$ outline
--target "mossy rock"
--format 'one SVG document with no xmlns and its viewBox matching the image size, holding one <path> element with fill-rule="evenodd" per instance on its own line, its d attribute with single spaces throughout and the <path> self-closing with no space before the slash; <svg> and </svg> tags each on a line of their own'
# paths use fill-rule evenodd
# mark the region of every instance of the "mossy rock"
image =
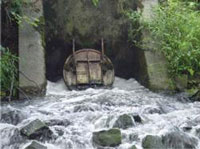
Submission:
<svg viewBox="0 0 200 149">
<path fill-rule="evenodd" d="M 29 139 L 34 139 L 42 141 L 44 140 L 48 140 L 52 138 L 52 134 L 53 134 L 52 132 L 47 125 L 38 119 L 34 120 L 27 124 L 26 126 L 22 127 L 20 131 L 21 131 L 21 134 L 25 136 Z"/>
<path fill-rule="evenodd" d="M 118 129 L 111 129 L 106 131 L 104 130 L 105 131 L 94 132 L 93 134 L 93 138 L 92 138 L 95 145 L 106 147 L 115 147 L 121 144 L 122 137 L 121 135 L 121 131 Z"/>
<path fill-rule="evenodd" d="M 113 127 L 119 128 L 126 129 L 130 127 L 134 126 L 133 120 L 132 120 L 131 116 L 128 115 L 128 114 L 124 114 L 120 116 L 119 117 L 116 121 Z"/>
<path fill-rule="evenodd" d="M 142 140 L 142 147 L 145 149 L 164 149 L 164 146 L 163 146 L 161 137 L 158 136 L 148 135 Z"/>
</svg>

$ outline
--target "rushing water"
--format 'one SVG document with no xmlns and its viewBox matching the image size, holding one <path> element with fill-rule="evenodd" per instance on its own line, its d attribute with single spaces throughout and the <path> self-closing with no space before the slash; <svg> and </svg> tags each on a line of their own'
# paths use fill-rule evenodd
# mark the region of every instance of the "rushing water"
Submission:
<svg viewBox="0 0 200 149">
<path fill-rule="evenodd" d="M 43 143 L 50 149 L 91 149 L 95 148 L 92 143 L 92 133 L 100 130 L 112 128 L 113 124 L 118 117 L 123 114 L 138 114 L 142 119 L 142 124 L 135 123 L 134 126 L 125 130 L 121 130 L 123 138 L 122 143 L 117 149 L 127 149 L 134 144 L 140 149 L 142 140 L 147 134 L 158 135 L 162 135 L 168 132 L 173 131 L 178 129 L 186 135 L 196 138 L 200 145 L 200 134 L 197 134 L 196 130 L 200 128 L 200 105 L 198 102 L 194 103 L 187 101 L 187 99 L 180 95 L 178 96 L 169 96 L 153 93 L 139 84 L 138 82 L 133 79 L 127 80 L 116 78 L 112 89 L 89 89 L 82 91 L 68 91 L 62 80 L 56 83 L 48 82 L 47 93 L 46 97 L 33 100 L 29 100 L 10 103 L 12 104 L 2 104 L 1 108 L 2 114 L 7 110 L 13 111 L 14 110 L 20 111 L 21 114 L 17 114 L 6 123 L 5 121 L 0 123 L 1 143 L 3 149 L 13 149 L 18 148 L 23 149 L 31 141 L 21 138 L 18 129 L 35 119 L 39 119 L 43 121 L 56 120 L 67 121 L 65 122 L 70 124 L 63 125 L 55 125 L 50 127 L 56 137 L 54 139 Z M 183 128 L 187 128 L 191 126 L 191 130 L 186 130 Z M 200 148 L 197 144 L 196 149 Z M 8 124 L 10 120 L 12 124 Z"/>
</svg>

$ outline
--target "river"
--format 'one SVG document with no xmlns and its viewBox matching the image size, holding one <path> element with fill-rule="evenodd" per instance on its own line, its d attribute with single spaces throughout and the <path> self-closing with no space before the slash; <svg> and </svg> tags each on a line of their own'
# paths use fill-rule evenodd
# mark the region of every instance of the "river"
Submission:
<svg viewBox="0 0 200 149">
<path fill-rule="evenodd" d="M 33 100 L 29 100 L 7 103 L 2 103 L 1 110 L 2 113 L 9 113 L 9 111 L 18 111 L 19 113 L 15 112 L 16 116 L 8 119 L 2 117 L 0 124 L 1 140 L 1 145 L 2 149 L 22 149 L 30 143 L 30 140 L 21 138 L 18 130 L 31 121 L 35 119 L 39 119 L 45 122 L 51 120 L 66 121 L 66 125 L 54 125 L 50 127 L 56 137 L 49 141 L 42 143 L 50 149 L 91 149 L 95 148 L 92 142 L 92 133 L 96 131 L 112 128 L 114 123 L 119 116 L 123 114 L 139 115 L 142 119 L 142 123 L 134 122 L 134 126 L 127 129 L 121 129 L 122 135 L 122 144 L 114 149 L 127 149 L 132 145 L 136 145 L 138 149 L 142 149 L 142 139 L 148 134 L 161 136 L 172 131 L 178 131 L 188 136 L 196 139 L 198 143 L 195 149 L 200 149 L 200 132 L 198 135 L 197 130 L 200 130 L 200 103 L 196 102 L 190 102 L 182 94 L 174 95 L 170 95 L 154 93 L 150 91 L 138 83 L 136 80 L 132 79 L 127 80 L 116 77 L 114 85 L 111 89 L 94 89 L 90 88 L 83 91 L 69 91 L 62 80 L 55 83 L 48 82 L 46 96 L 43 98 L 37 98 Z"/>
</svg>

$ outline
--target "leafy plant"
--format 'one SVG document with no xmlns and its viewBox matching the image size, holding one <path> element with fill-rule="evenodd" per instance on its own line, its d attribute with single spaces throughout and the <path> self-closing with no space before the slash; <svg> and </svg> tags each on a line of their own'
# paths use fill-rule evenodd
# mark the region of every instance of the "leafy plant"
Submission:
<svg viewBox="0 0 200 149">
<path fill-rule="evenodd" d="M 16 65 L 16 64 L 18 61 L 18 57 L 13 54 L 8 50 L 10 49 L 4 48 L 0 46 L 1 57 L 0 58 L 0 75 L 1 91 L 1 95 L 4 94 L 6 96 L 16 96 L 17 92 L 18 80 L 17 81 L 18 75 L 18 71 Z"/>
<path fill-rule="evenodd" d="M 100 0 L 92 0 L 93 5 L 96 6 L 98 5 L 99 1 Z"/>
<path fill-rule="evenodd" d="M 187 74 L 192 76 L 200 72 L 200 12 L 196 8 L 197 4 L 195 2 L 191 2 L 191 5 L 189 5 L 183 1 L 177 0 L 169 0 L 166 5 L 162 5 L 155 9 L 155 15 L 152 21 L 147 22 L 147 27 L 150 31 L 154 40 L 158 41 L 159 45 L 159 49 L 156 49 L 163 53 L 167 59 L 169 63 L 169 68 L 170 72 L 173 76 L 181 74 Z"/>
<path fill-rule="evenodd" d="M 39 22 L 39 19 L 33 17 L 29 17 L 23 14 L 22 11 L 22 6 L 24 5 L 32 7 L 34 6 L 32 5 L 31 1 L 25 0 L 4 0 L 2 1 L 5 7 L 4 9 L 6 10 L 8 16 L 7 17 L 14 20 L 19 24 L 17 25 L 22 25 L 22 21 L 23 23 L 24 21 L 29 24 L 33 26 L 33 27 L 37 27 Z"/>
</svg>

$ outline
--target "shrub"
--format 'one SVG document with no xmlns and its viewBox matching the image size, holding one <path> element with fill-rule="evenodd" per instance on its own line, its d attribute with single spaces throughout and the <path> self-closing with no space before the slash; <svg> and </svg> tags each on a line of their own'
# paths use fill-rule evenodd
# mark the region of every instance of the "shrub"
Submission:
<svg viewBox="0 0 200 149">
<path fill-rule="evenodd" d="M 159 42 L 159 50 L 164 54 L 167 59 L 169 63 L 169 68 L 170 72 L 173 76 L 181 74 L 187 74 L 190 76 L 200 73 L 200 13 L 197 8 L 198 4 L 194 2 L 187 3 L 183 1 L 175 0 L 169 0 L 166 4 L 158 6 L 155 10 L 155 15 L 153 19 L 149 22 L 147 22 L 148 27 L 153 37 L 155 37 L 154 41 L 155 40 Z"/>
<path fill-rule="evenodd" d="M 18 61 L 18 57 L 13 54 L 6 48 L 0 47 L 1 56 L 0 59 L 0 75 L 1 91 L 1 95 L 4 94 L 4 96 L 8 96 L 13 95 L 11 96 L 16 96 L 17 92 L 18 80 L 17 81 L 18 76 L 18 72 L 17 69 L 16 64 Z"/>
</svg>

